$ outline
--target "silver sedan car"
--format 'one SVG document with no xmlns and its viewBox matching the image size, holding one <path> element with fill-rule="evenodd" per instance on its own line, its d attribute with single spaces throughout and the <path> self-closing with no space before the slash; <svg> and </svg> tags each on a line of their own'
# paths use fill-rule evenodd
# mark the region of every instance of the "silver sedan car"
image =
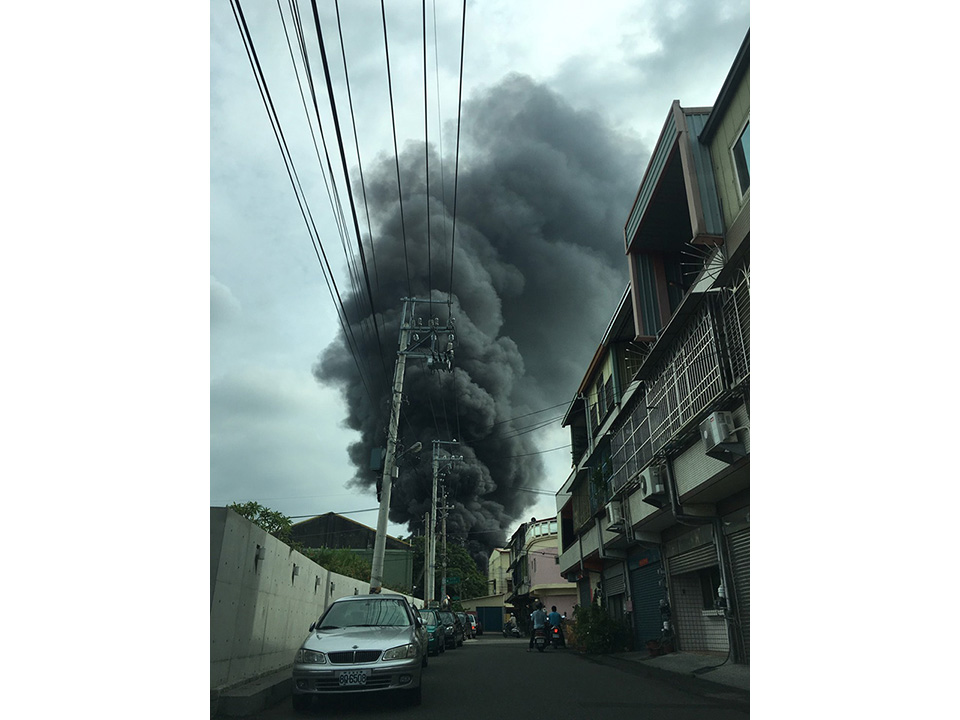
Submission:
<svg viewBox="0 0 960 720">
<path fill-rule="evenodd" d="M 333 602 L 319 620 L 310 626 L 310 633 L 296 654 L 293 669 L 293 704 L 296 710 L 307 710 L 313 697 L 335 694 L 395 691 L 402 693 L 414 706 L 421 701 L 421 670 L 427 663 L 427 644 L 426 631 L 419 615 L 402 595 L 372 594 L 343 597 Z"/>
</svg>

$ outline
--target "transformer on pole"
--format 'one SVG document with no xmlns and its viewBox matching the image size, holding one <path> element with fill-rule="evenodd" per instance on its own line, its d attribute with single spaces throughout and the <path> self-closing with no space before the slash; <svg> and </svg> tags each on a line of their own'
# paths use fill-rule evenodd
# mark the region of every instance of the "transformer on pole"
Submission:
<svg viewBox="0 0 960 720">
<path fill-rule="evenodd" d="M 381 593 L 389 509 L 393 478 L 397 476 L 396 460 L 405 454 L 419 451 L 421 447 L 419 441 L 398 456 L 396 450 L 406 357 L 425 358 L 428 369 L 452 371 L 455 342 L 454 321 L 450 317 L 448 326 L 441 326 L 439 319 L 431 318 L 425 327 L 419 318 L 414 322 L 415 303 L 431 303 L 431 301 L 413 298 L 401 298 L 404 304 L 401 320 L 399 347 L 395 368 L 387 443 L 383 469 L 378 520 L 371 571 L 370 594 Z"/>
</svg>

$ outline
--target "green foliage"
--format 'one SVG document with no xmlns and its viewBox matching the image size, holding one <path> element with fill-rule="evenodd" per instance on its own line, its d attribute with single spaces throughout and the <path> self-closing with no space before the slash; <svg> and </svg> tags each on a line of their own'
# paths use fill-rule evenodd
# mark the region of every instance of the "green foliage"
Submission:
<svg viewBox="0 0 960 720">
<path fill-rule="evenodd" d="M 369 581 L 372 569 L 371 563 L 351 550 L 342 548 L 333 549 L 329 548 L 303 548 L 299 551 L 313 561 L 330 571 L 362 581 Z"/>
<path fill-rule="evenodd" d="M 447 561 L 448 575 L 456 574 L 462 579 L 458 586 L 448 586 L 448 594 L 456 594 L 450 592 L 452 587 L 459 588 L 459 594 L 462 600 L 483 596 L 487 593 L 486 577 L 481 574 L 477 565 L 465 547 L 449 540 L 447 548 Z M 413 573 L 418 589 L 417 595 L 421 596 L 426 583 L 423 576 L 424 568 L 424 552 L 425 542 L 424 537 L 418 536 L 405 540 L 415 548 Z M 436 585 L 438 594 L 442 577 L 441 564 L 442 543 L 439 543 L 437 549 L 437 562 Z M 451 605 L 454 610 L 463 610 L 458 601 L 452 601 Z"/>
<path fill-rule="evenodd" d="M 574 609 L 574 630 L 573 635 L 576 639 L 576 646 L 581 650 L 589 654 L 601 654 L 630 649 L 632 642 L 632 635 L 628 626 L 611 618 L 595 599 L 589 606 L 576 605 Z"/>
<path fill-rule="evenodd" d="M 292 524 L 291 519 L 279 512 L 271 510 L 254 501 L 243 503 L 235 503 L 228 506 L 239 514 L 287 545 L 323 567 L 333 572 L 363 581 L 369 581 L 371 574 L 371 563 L 348 549 L 308 548 L 291 538 Z"/>
<path fill-rule="evenodd" d="M 279 512 L 271 510 L 254 501 L 243 503 L 233 503 L 228 507 L 284 543 L 291 545 L 290 537 L 292 526 L 291 519 Z"/>
</svg>

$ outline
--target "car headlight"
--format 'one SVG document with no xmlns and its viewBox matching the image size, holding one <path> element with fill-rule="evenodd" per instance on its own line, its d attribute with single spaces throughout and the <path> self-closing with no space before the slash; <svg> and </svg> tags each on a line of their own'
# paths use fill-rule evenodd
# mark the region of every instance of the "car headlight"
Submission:
<svg viewBox="0 0 960 720">
<path fill-rule="evenodd" d="M 411 643 L 388 650 L 384 653 L 383 660 L 393 660 L 417 657 L 417 646 Z"/>
<path fill-rule="evenodd" d="M 296 658 L 296 663 L 301 664 L 324 664 L 327 662 L 325 654 L 321 652 L 309 650 L 301 648 L 297 653 Z"/>
</svg>

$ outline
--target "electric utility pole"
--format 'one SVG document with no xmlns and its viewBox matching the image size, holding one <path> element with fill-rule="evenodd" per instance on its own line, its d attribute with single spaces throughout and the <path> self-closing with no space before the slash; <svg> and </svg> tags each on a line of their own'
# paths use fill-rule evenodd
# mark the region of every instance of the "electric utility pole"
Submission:
<svg viewBox="0 0 960 720">
<path fill-rule="evenodd" d="M 440 472 L 440 454 L 442 445 L 459 445 L 458 440 L 447 441 L 433 440 L 433 474 L 431 512 L 431 523 L 428 529 L 428 577 L 426 581 L 427 597 L 431 600 L 435 599 L 436 546 L 436 521 L 438 480 Z M 455 462 L 463 460 L 463 456 L 451 456 L 445 459 Z"/>
<path fill-rule="evenodd" d="M 396 465 L 396 448 L 406 357 L 426 358 L 427 368 L 435 370 L 452 370 L 455 341 L 454 322 L 450 317 L 448 326 L 441 326 L 439 319 L 431 318 L 425 327 L 419 318 L 413 321 L 416 303 L 431 303 L 431 300 L 419 300 L 415 298 L 401 298 L 404 304 L 401 320 L 399 348 L 396 362 L 386 451 L 384 459 L 380 505 L 370 580 L 370 594 L 381 593 L 387 528 L 393 477 L 398 476 Z M 418 442 L 405 452 L 418 452 L 422 444 Z"/>
<path fill-rule="evenodd" d="M 441 592 L 441 607 L 447 602 L 447 594 L 446 590 L 447 582 L 447 530 L 446 526 L 448 511 L 454 507 L 447 505 L 447 494 L 445 488 L 443 491 L 443 505 L 441 509 L 442 515 L 443 550 L 442 567 Z"/>
</svg>

